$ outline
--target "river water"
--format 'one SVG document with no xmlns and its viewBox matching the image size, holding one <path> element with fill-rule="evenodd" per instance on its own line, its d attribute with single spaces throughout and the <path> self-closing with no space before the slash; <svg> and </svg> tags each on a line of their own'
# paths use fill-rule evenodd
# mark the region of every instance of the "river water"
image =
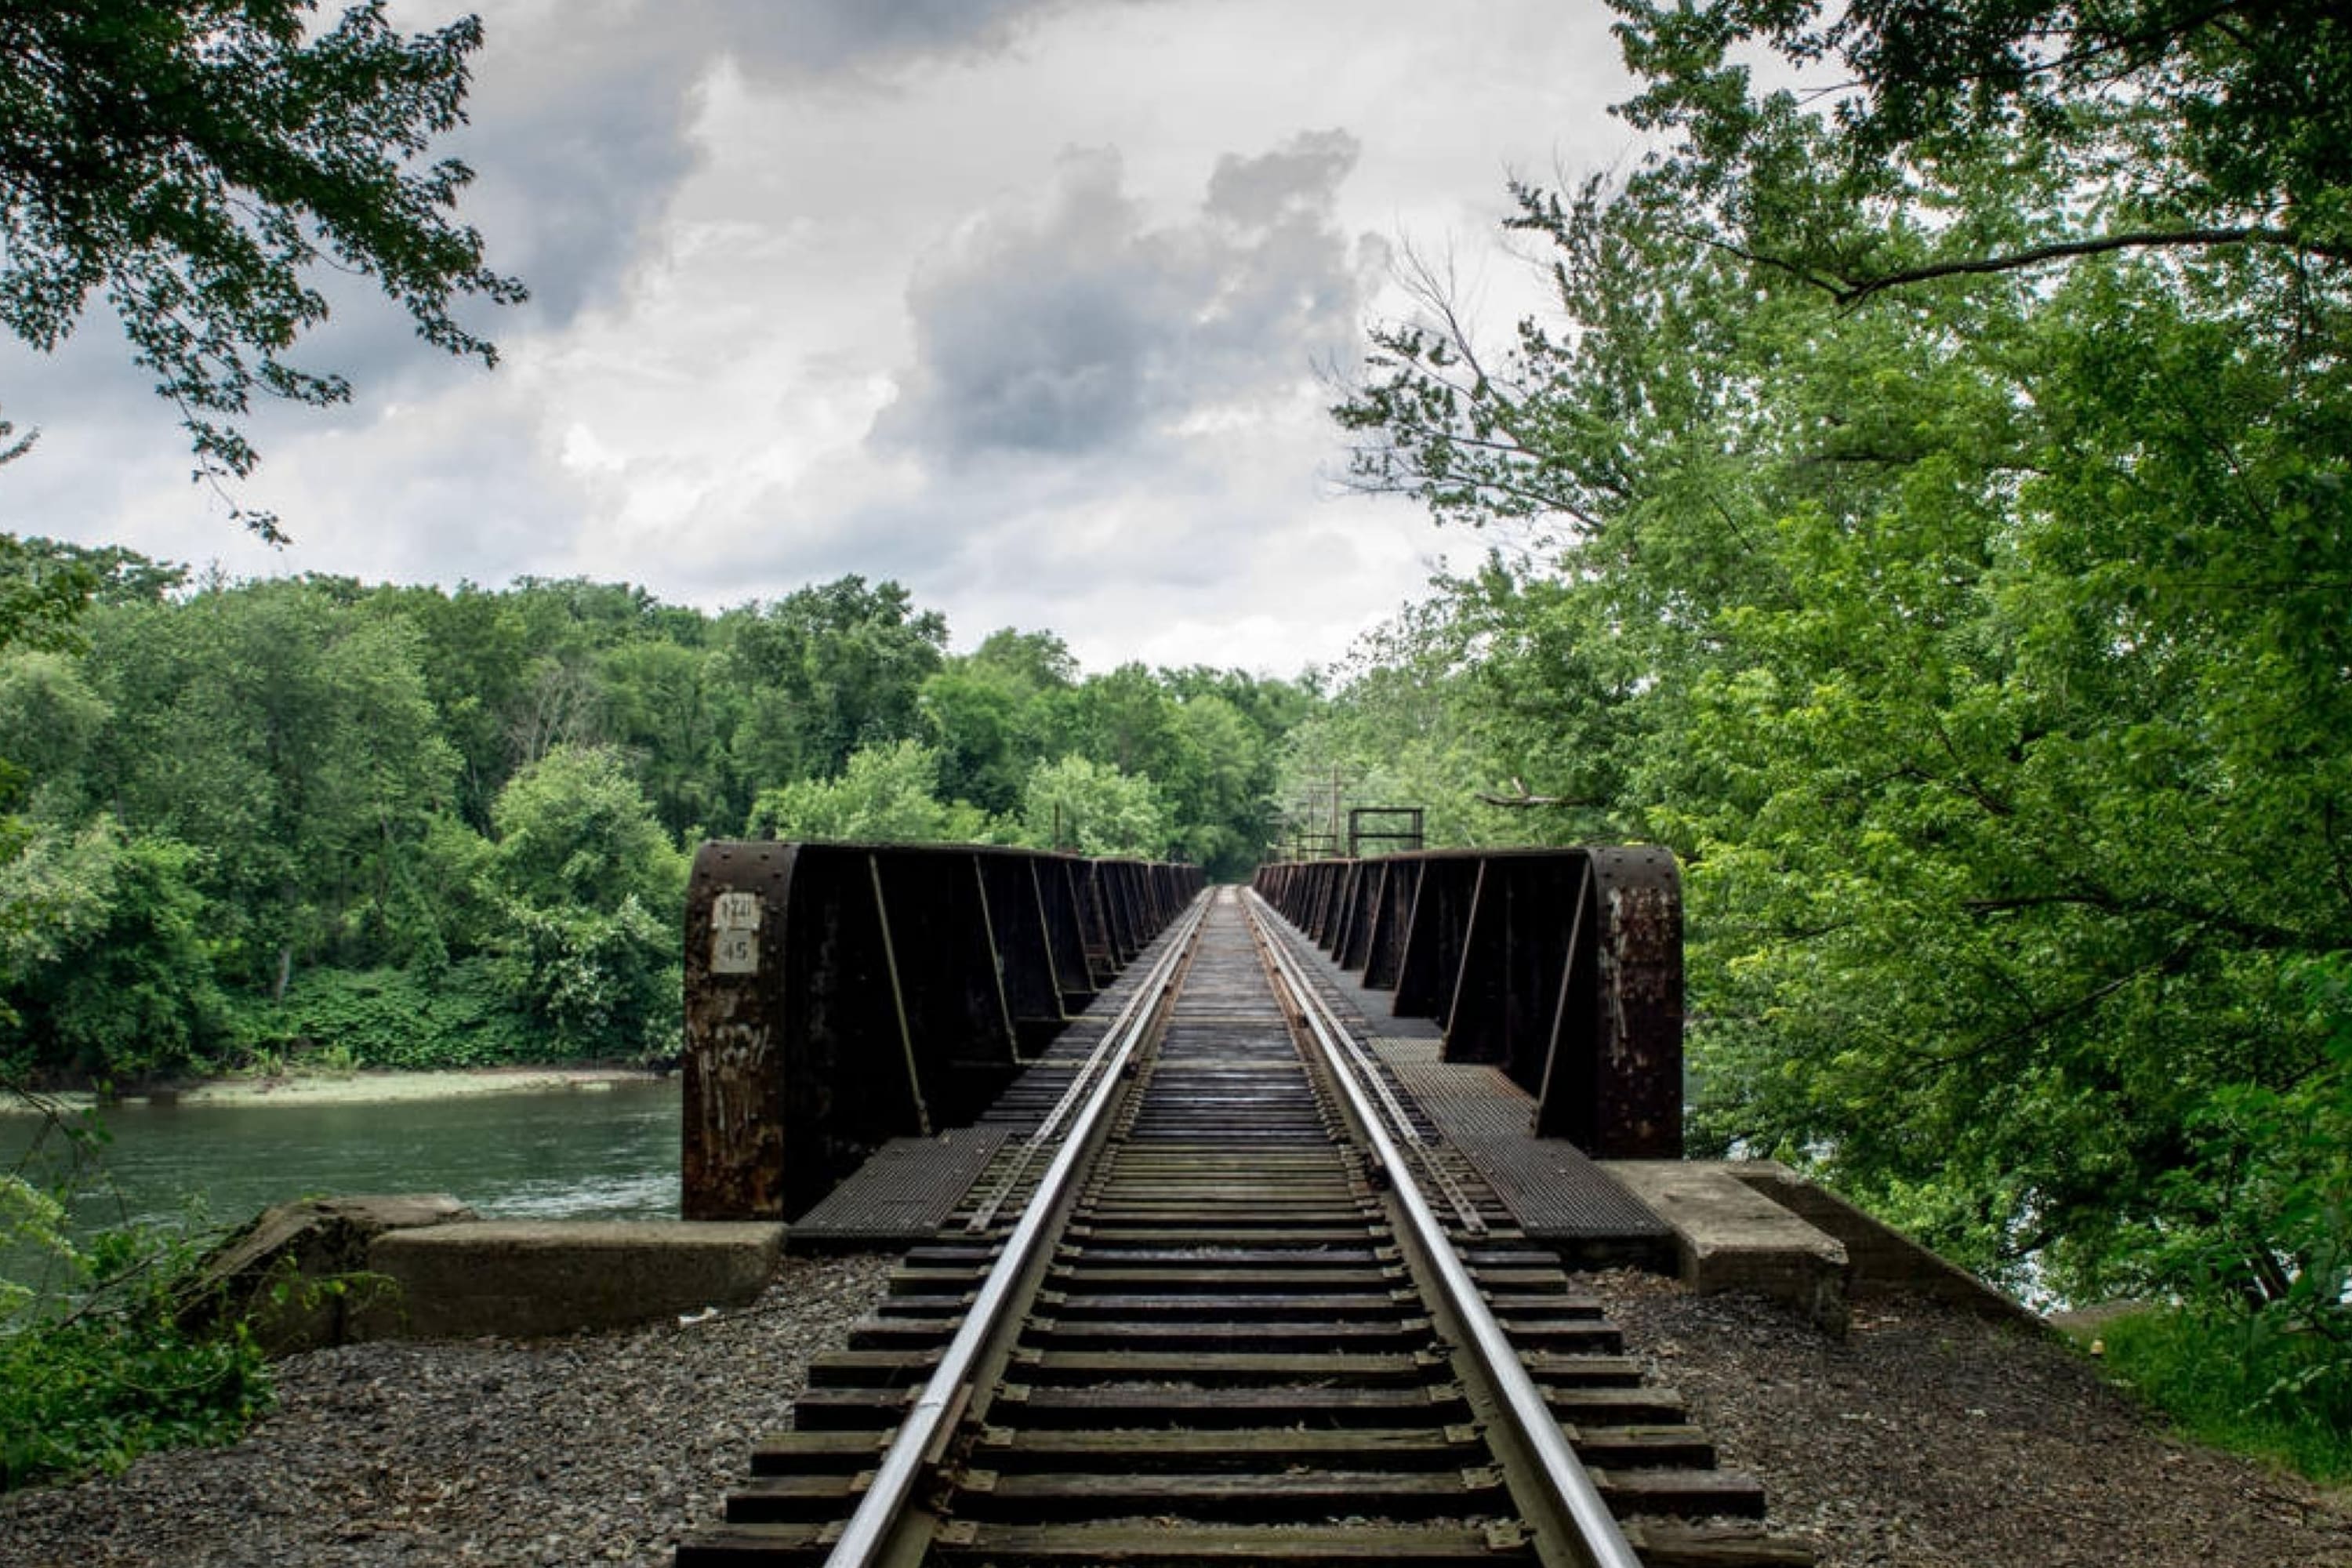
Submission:
<svg viewBox="0 0 2352 1568">
<path fill-rule="evenodd" d="M 124 1104 L 101 1113 L 108 1138 L 94 1166 L 77 1173 L 71 1215 L 78 1231 L 131 1221 L 176 1222 L 194 1210 L 218 1223 L 238 1223 L 270 1204 L 308 1195 L 447 1192 L 488 1217 L 676 1218 L 679 1203 L 680 1088 L 675 1077 L 663 1080 L 373 1103 L 225 1105 Z M 0 1170 L 14 1169 L 42 1124 L 36 1117 L 0 1116 Z M 26 1173 L 38 1181 L 56 1165 L 42 1161 Z"/>
</svg>

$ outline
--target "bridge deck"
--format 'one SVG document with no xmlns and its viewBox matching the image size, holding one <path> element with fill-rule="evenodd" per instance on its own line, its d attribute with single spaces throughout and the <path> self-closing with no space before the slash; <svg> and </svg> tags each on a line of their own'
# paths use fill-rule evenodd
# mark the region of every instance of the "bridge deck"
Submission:
<svg viewBox="0 0 2352 1568">
<path fill-rule="evenodd" d="M 1425 1134 L 1450 1142 L 1486 1181 L 1528 1237 L 1583 1267 L 1625 1264 L 1671 1268 L 1675 1239 L 1667 1227 L 1570 1142 L 1531 1133 L 1533 1100 L 1517 1083 L 1491 1067 L 1440 1061 L 1441 1031 L 1432 1020 L 1390 1016 L 1388 992 L 1366 989 L 1310 943 L 1289 933 L 1291 950 L 1342 1018 L 1386 1066 L 1393 1084 L 1419 1111 Z M 895 1139 L 790 1228 L 794 1250 L 910 1244 L 929 1238 L 972 1187 L 1006 1139 L 1034 1131 L 1126 1000 L 1140 964 L 1090 1004 L 974 1126 L 929 1139 Z"/>
</svg>

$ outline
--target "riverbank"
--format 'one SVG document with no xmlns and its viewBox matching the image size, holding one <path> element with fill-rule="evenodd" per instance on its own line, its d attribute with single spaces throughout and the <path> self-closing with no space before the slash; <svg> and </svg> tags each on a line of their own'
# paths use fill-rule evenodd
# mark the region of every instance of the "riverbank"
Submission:
<svg viewBox="0 0 2352 1568">
<path fill-rule="evenodd" d="M 72 1113 L 111 1106 L 318 1106 L 400 1103 L 566 1089 L 593 1093 L 619 1085 L 658 1082 L 670 1075 L 663 1069 L 604 1067 L 518 1066 L 476 1069 L 413 1071 L 365 1070 L 336 1075 L 293 1074 L 205 1079 L 104 1100 L 89 1092 L 46 1093 L 33 1100 L 0 1095 L 0 1114 L 44 1114 L 48 1107 Z"/>
</svg>

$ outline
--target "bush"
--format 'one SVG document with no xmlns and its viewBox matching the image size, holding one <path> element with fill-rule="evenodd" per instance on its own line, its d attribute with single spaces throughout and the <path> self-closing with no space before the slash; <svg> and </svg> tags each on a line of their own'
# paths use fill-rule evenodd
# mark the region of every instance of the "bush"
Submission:
<svg viewBox="0 0 2352 1568">
<path fill-rule="evenodd" d="M 2102 1329 L 2108 1373 L 2167 1414 L 2190 1437 L 2231 1450 L 2276 1459 L 2323 1483 L 2352 1479 L 2352 1400 L 2340 1375 L 2341 1350 L 2320 1335 L 2267 1332 L 2262 1320 L 2186 1309 L 2158 1309 L 2115 1319 Z"/>
<path fill-rule="evenodd" d="M 682 1024 L 682 985 L 677 933 L 671 922 L 656 920 L 632 897 L 609 914 L 580 907 L 545 910 L 513 902 L 493 972 L 505 993 L 529 1007 L 550 1051 L 567 1058 L 656 1058 L 677 1054 Z"/>
<path fill-rule="evenodd" d="M 266 1055 L 291 1069 L 338 1072 L 354 1067 L 423 1070 L 469 1068 L 515 1062 L 561 1059 L 569 1043 L 530 1023 L 521 999 L 513 994 L 489 958 L 477 957 L 450 965 L 435 975 L 409 970 L 313 970 L 297 978 L 281 1003 L 260 998 L 239 1000 L 231 1008 L 231 1029 L 237 1050 L 247 1059 Z"/>
<path fill-rule="evenodd" d="M 0 1176 L 0 1248 L 28 1245 L 67 1259 L 80 1290 L 38 1296 L 20 1286 L 0 1291 L 0 1491 L 90 1469 L 118 1470 L 151 1448 L 232 1441 L 268 1405 L 271 1395 L 265 1358 L 240 1323 L 221 1333 L 192 1334 L 176 1321 L 199 1255 L 192 1240 L 145 1228 L 102 1233 L 83 1248 L 63 1241 L 55 1201 L 13 1174 Z"/>
<path fill-rule="evenodd" d="M 2352 1476 L 2352 959 L 2338 953 L 2290 969 L 2309 1032 L 2324 1042 L 2313 1061 L 2284 1085 L 2232 1082 L 2209 1089 L 2187 1121 L 2191 1157 L 2163 1184 L 2173 1219 L 2147 1258 L 2148 1279 L 2179 1310 L 2136 1321 L 2108 1341 L 2126 1375 L 2191 1431 L 2225 1446 L 2276 1455 L 2320 1479 Z"/>
</svg>

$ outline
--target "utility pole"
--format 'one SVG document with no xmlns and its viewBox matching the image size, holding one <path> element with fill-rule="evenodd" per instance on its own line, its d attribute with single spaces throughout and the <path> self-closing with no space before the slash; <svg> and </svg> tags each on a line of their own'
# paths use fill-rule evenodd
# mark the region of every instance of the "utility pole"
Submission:
<svg viewBox="0 0 2352 1568">
<path fill-rule="evenodd" d="M 1333 765 L 1332 773 L 1330 812 L 1330 836 L 1331 854 L 1338 858 L 1341 843 L 1342 797 L 1344 780 L 1340 765 L 1336 761 Z"/>
</svg>

